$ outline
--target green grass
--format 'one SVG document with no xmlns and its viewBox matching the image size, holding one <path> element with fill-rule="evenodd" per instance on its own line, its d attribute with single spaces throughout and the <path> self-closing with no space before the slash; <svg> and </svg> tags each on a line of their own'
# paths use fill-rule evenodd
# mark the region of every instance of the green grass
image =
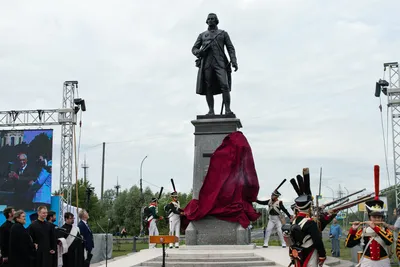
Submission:
<svg viewBox="0 0 400 267">
<path fill-rule="evenodd" d="M 112 256 L 113 258 L 125 255 L 129 253 L 132 253 L 133 245 L 133 243 L 131 242 L 129 243 L 123 243 L 119 244 L 119 245 L 114 243 L 113 247 L 113 251 Z M 143 249 L 148 249 L 148 243 L 137 243 L 136 246 L 137 251 L 139 251 Z"/>
<path fill-rule="evenodd" d="M 351 249 L 344 246 L 345 239 L 341 238 L 343 239 L 340 239 L 340 256 L 339 258 L 343 260 L 347 260 L 351 261 Z M 332 246 L 331 242 L 329 239 L 325 239 L 323 240 L 325 249 L 326 250 L 327 256 L 332 256 L 331 252 Z"/>
</svg>

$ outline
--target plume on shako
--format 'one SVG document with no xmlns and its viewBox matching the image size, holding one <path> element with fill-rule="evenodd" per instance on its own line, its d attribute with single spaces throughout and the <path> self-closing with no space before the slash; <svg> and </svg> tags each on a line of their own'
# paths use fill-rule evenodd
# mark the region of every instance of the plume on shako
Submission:
<svg viewBox="0 0 400 267">
<path fill-rule="evenodd" d="M 295 200 L 295 207 L 300 211 L 307 211 L 311 208 L 313 200 L 313 199 L 310 187 L 310 178 L 309 169 L 307 168 L 303 168 L 303 176 L 299 175 L 296 176 L 296 179 L 294 178 L 291 179 L 290 182 L 292 185 L 298 196 Z"/>
<path fill-rule="evenodd" d="M 380 169 L 379 165 L 375 165 L 374 168 L 374 182 L 375 196 L 373 200 L 365 202 L 366 208 L 367 208 L 368 216 L 383 216 L 384 214 L 384 202 L 380 199 L 379 198 L 379 183 Z"/>
</svg>

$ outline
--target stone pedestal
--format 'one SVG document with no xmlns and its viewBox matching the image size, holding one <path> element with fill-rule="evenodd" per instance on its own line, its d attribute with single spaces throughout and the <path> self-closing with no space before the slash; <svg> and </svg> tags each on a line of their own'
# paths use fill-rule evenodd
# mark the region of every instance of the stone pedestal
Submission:
<svg viewBox="0 0 400 267">
<path fill-rule="evenodd" d="M 233 115 L 227 116 L 221 114 L 216 116 L 197 116 L 197 120 L 191 121 L 195 128 L 194 170 L 193 177 L 193 199 L 198 199 L 200 190 L 203 184 L 204 179 L 207 173 L 211 155 L 221 144 L 224 138 L 229 134 L 236 131 L 242 127 L 240 120 Z M 219 220 L 214 217 L 210 216 L 201 220 L 191 222 L 187 228 L 185 234 L 186 245 L 245 245 L 250 244 L 249 230 L 242 227 L 239 223 L 235 223 Z"/>
<path fill-rule="evenodd" d="M 189 246 L 198 245 L 249 245 L 251 241 L 248 229 L 244 229 L 239 223 L 236 223 L 220 220 L 212 216 L 208 216 L 198 221 L 192 221 L 188 226 L 185 232 L 185 244 Z"/>
<path fill-rule="evenodd" d="M 211 155 L 221 144 L 224 138 L 229 134 L 238 130 L 242 125 L 239 119 L 233 116 L 228 117 L 223 115 L 215 116 L 197 116 L 197 120 L 193 120 L 192 123 L 195 127 L 194 158 L 193 189 L 193 199 L 198 199 L 200 190 L 202 186 L 205 177 L 207 173 Z"/>
</svg>

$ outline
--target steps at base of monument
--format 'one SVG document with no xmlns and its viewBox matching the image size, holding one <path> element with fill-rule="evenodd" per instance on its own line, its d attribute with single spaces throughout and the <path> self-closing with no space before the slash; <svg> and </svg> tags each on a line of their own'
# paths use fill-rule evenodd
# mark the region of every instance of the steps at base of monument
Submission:
<svg viewBox="0 0 400 267">
<path fill-rule="evenodd" d="M 226 251 L 216 250 L 212 251 L 208 250 L 195 250 L 191 251 L 185 250 L 180 251 L 176 249 L 176 251 L 167 252 L 165 260 L 166 266 L 171 267 L 244 267 L 249 266 L 253 267 L 270 266 L 279 266 L 274 261 L 266 259 L 264 257 L 248 251 Z M 134 266 L 162 266 L 162 256 L 158 256 Z"/>
<path fill-rule="evenodd" d="M 250 266 L 254 267 L 269 266 L 276 266 L 276 263 L 273 261 L 267 260 L 263 257 L 253 254 L 255 253 L 241 252 L 232 253 L 214 251 L 214 253 L 206 252 L 173 253 L 168 253 L 166 259 L 166 266 L 171 267 L 208 267 L 241 267 Z M 162 266 L 162 256 L 160 256 L 142 263 L 136 266 Z"/>
<path fill-rule="evenodd" d="M 204 256 L 200 255 L 185 255 L 184 261 L 187 262 L 195 262 L 200 260 L 202 262 L 216 262 L 214 261 L 222 262 L 227 262 L 238 261 L 242 262 L 253 261 L 253 262 L 258 261 L 262 261 L 266 260 L 263 257 L 259 256 L 230 256 L 224 255 L 219 257 L 215 257 L 215 256 L 205 258 Z M 178 257 L 181 255 L 175 255 L 173 256 L 171 255 L 166 258 L 166 263 L 170 262 L 181 261 L 183 260 L 182 257 Z M 151 260 L 154 261 L 162 261 L 162 256 L 161 256 Z"/>
<path fill-rule="evenodd" d="M 171 267 L 179 267 L 183 266 L 188 267 L 243 267 L 247 266 L 252 267 L 271 266 L 275 266 L 275 262 L 271 261 L 250 261 L 242 262 L 238 261 L 224 262 L 205 262 L 197 261 L 193 262 L 185 261 L 166 261 L 166 266 Z M 138 266 L 162 266 L 162 261 L 149 261 L 144 263 Z"/>
<path fill-rule="evenodd" d="M 217 250 L 222 250 L 226 251 L 231 250 L 237 251 L 238 250 L 253 250 L 257 247 L 256 246 L 255 244 L 251 244 L 247 245 L 188 245 L 180 247 L 179 250 L 188 250 L 190 251 L 199 250 L 203 251 L 208 250 L 216 251 Z"/>
</svg>

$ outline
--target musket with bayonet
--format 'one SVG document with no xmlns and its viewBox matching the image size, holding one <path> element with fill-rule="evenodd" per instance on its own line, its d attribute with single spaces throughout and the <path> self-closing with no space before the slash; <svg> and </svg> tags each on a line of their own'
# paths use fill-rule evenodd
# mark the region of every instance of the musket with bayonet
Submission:
<svg viewBox="0 0 400 267">
<path fill-rule="evenodd" d="M 322 205 L 324 207 L 326 207 L 337 204 L 337 203 L 342 202 L 348 198 L 350 198 L 350 197 L 360 193 L 366 190 L 365 188 L 361 190 L 360 190 L 345 196 L 334 200 L 329 202 Z"/>
<path fill-rule="evenodd" d="M 322 166 L 320 169 L 320 175 L 319 186 L 319 190 L 318 194 L 316 198 L 316 222 L 318 226 L 319 229 L 321 229 L 321 223 L 319 219 L 320 217 L 319 199 L 319 198 L 321 195 L 321 191 L 322 175 Z"/>
<path fill-rule="evenodd" d="M 370 200 L 372 196 L 370 195 L 365 196 L 359 199 L 358 199 L 348 202 L 350 197 L 359 193 L 363 192 L 365 189 L 363 189 L 343 197 L 319 206 L 317 210 L 315 211 L 316 217 L 315 219 L 318 224 L 320 232 L 321 231 L 323 231 L 325 227 L 329 224 L 329 222 L 333 220 L 338 212 L 342 210 L 347 209 L 360 203 Z M 324 209 L 328 207 L 333 205 L 335 205 L 334 207 L 329 209 L 328 211 Z"/>
<path fill-rule="evenodd" d="M 349 202 L 349 198 L 347 196 L 347 198 L 333 206 L 331 209 L 334 209 L 341 206 L 346 203 Z"/>
<path fill-rule="evenodd" d="M 366 202 L 374 199 L 374 193 L 372 193 L 355 200 L 354 200 L 339 206 L 337 206 L 328 210 L 328 213 L 335 214 L 342 210 L 350 208 L 358 204 Z"/>
</svg>

